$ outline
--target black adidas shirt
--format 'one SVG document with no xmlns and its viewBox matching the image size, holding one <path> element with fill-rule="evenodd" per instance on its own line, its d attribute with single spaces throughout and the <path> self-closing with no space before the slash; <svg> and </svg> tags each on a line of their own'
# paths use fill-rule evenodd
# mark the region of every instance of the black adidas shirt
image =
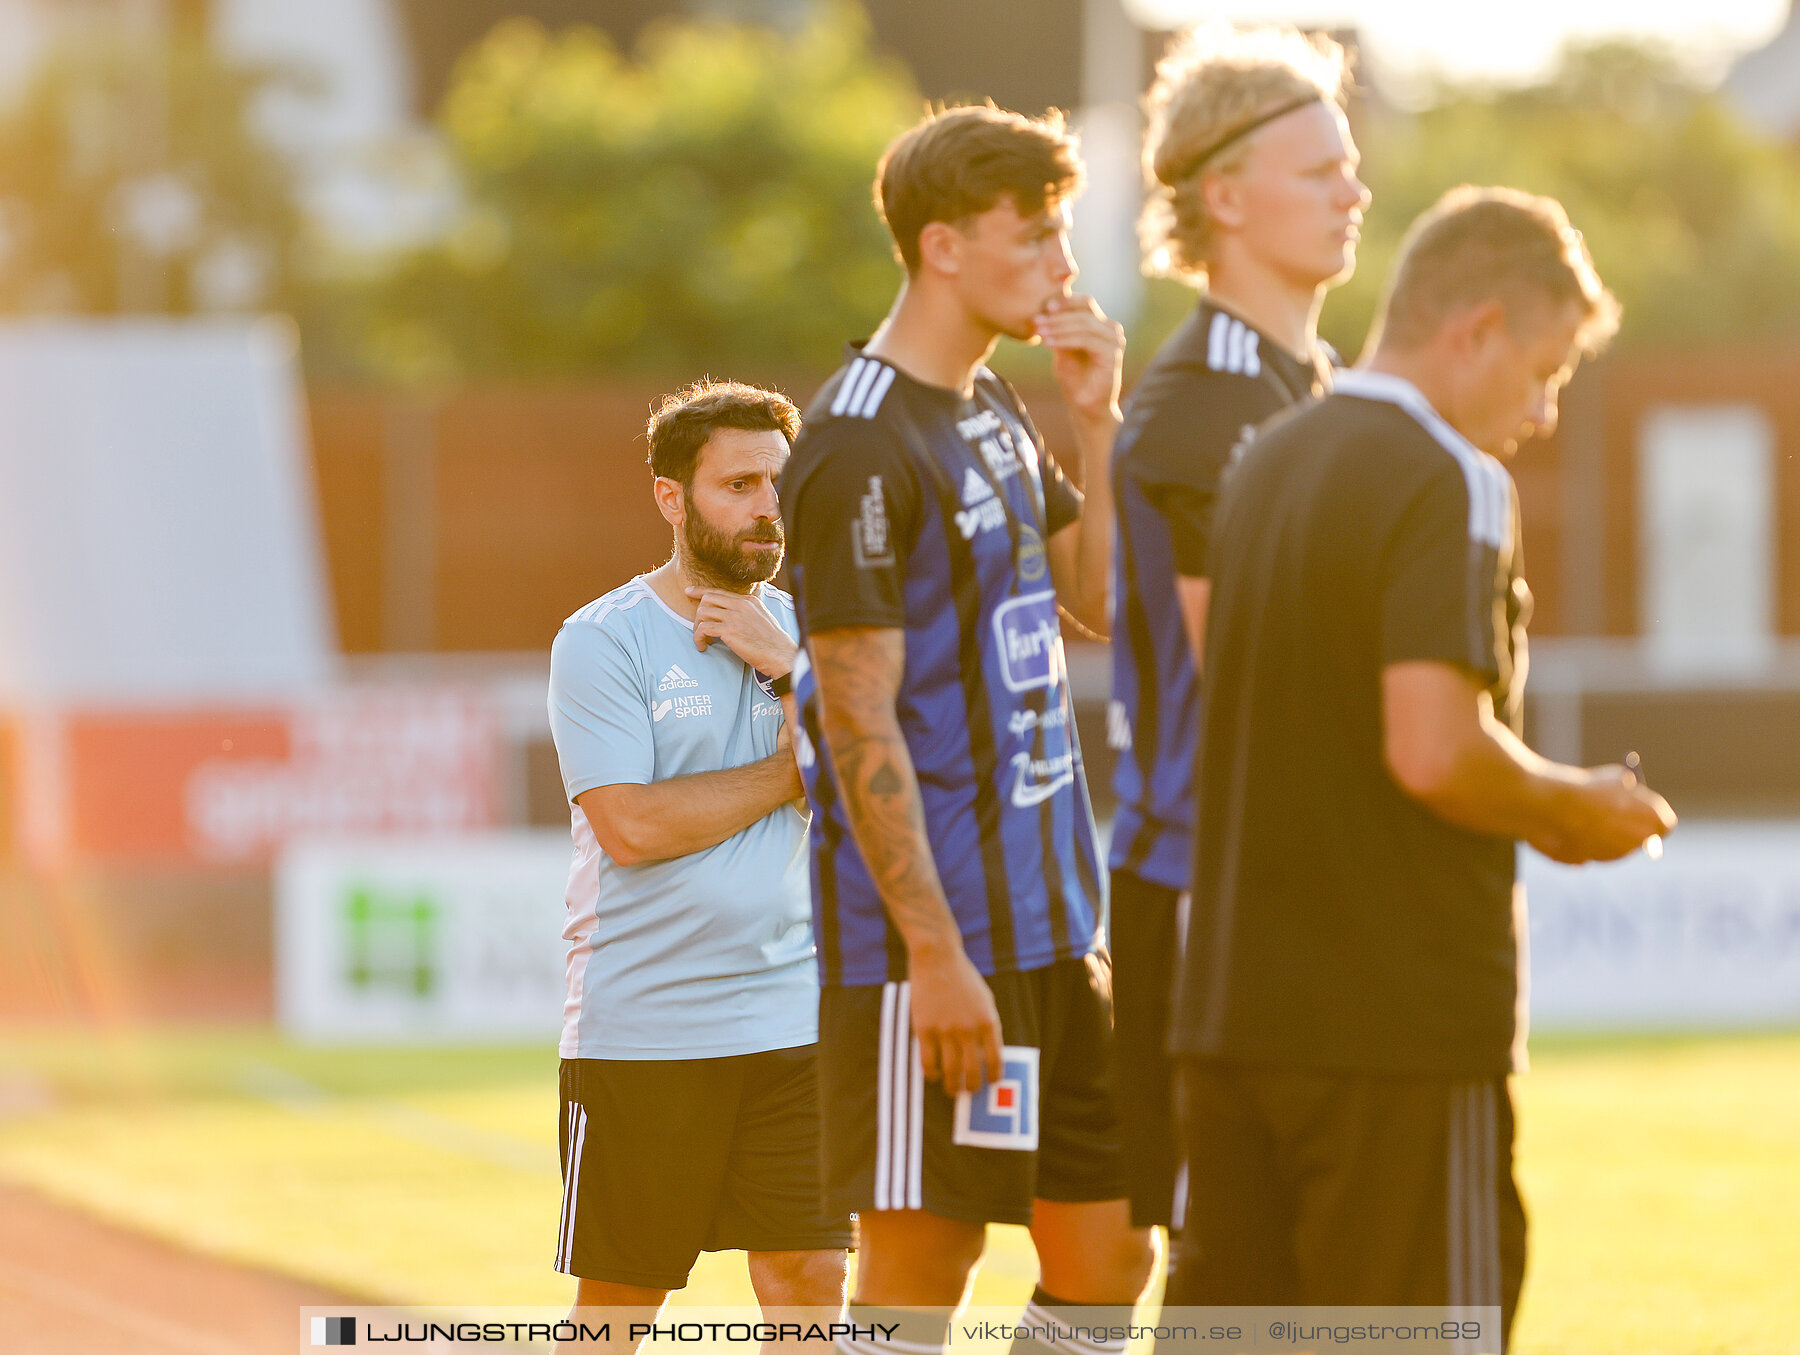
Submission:
<svg viewBox="0 0 1800 1355">
<path fill-rule="evenodd" d="M 1109 741 L 1117 753 L 1111 865 L 1176 891 L 1187 888 L 1193 851 L 1193 773 L 1198 720 L 1198 687 L 1175 577 L 1204 577 L 1217 487 L 1233 453 L 1271 415 L 1329 388 L 1328 348 L 1320 344 L 1316 364 L 1305 363 L 1205 296 L 1190 317 L 1160 349 L 1130 397 L 1115 445 L 1113 468 L 1117 522 Z"/>
<path fill-rule="evenodd" d="M 1166 520 L 1176 573 L 1204 578 L 1216 492 L 1233 447 L 1249 440 L 1258 425 L 1285 408 L 1329 388 L 1329 366 L 1321 359 L 1319 366 L 1303 363 L 1210 299 L 1203 297 L 1193 314 L 1164 344 L 1130 396 L 1115 446 L 1115 475 Z"/>
<path fill-rule="evenodd" d="M 1520 575 L 1516 498 L 1509 473 L 1450 429 L 1411 384 L 1379 374 L 1341 372 L 1333 396 L 1267 424 L 1227 479 L 1214 528 L 1204 707 L 1197 777 L 1199 813 L 1191 913 L 1178 981 L 1170 1047 L 1183 1054 L 1273 1065 L 1376 1073 L 1499 1074 L 1511 1068 L 1523 919 L 1513 916 L 1515 843 L 1454 828 L 1401 791 L 1387 770 L 1382 749 L 1381 674 L 1386 665 L 1419 659 L 1457 665 L 1485 678 L 1499 716 L 1519 726 L 1530 596 Z"/>
</svg>

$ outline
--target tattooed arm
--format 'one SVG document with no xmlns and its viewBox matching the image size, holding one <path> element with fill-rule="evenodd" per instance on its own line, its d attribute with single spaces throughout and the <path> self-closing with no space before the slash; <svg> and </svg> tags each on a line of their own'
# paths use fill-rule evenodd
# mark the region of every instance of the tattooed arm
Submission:
<svg viewBox="0 0 1800 1355">
<path fill-rule="evenodd" d="M 925 1077 L 942 1080 L 946 1093 L 974 1090 L 1002 1073 L 1000 1022 L 990 989 L 966 954 L 931 853 L 915 771 L 897 718 L 896 702 L 904 666 L 904 632 L 894 628 L 840 627 L 815 632 L 808 641 L 820 703 L 821 729 L 834 766 L 851 830 L 888 913 L 908 952 L 912 1021 Z"/>
</svg>

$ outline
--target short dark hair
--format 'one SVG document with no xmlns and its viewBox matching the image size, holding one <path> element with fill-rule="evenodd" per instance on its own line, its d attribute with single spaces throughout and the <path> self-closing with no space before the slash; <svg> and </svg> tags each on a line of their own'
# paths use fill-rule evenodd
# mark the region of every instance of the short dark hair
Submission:
<svg viewBox="0 0 1800 1355">
<path fill-rule="evenodd" d="M 1582 238 L 1557 200 L 1508 188 L 1463 186 L 1449 191 L 1414 223 L 1403 240 L 1376 323 L 1379 336 L 1404 349 L 1427 343 L 1450 312 L 1493 298 L 1503 302 L 1513 323 L 1535 302 L 1556 307 L 1579 302 L 1586 317 L 1577 337 L 1583 351 L 1595 354 L 1618 329 L 1619 303 L 1601 281 Z"/>
<path fill-rule="evenodd" d="M 876 171 L 875 199 L 909 275 L 920 267 L 919 235 L 931 221 L 960 223 L 996 206 L 1002 197 L 1010 197 L 1021 215 L 1032 215 L 1077 193 L 1084 178 L 1076 138 L 1066 130 L 1062 113 L 1052 109 L 1036 120 L 989 103 L 941 109 L 900 135 L 885 151 Z"/>
<path fill-rule="evenodd" d="M 800 429 L 801 417 L 795 405 L 780 393 L 737 382 L 702 380 L 661 399 L 647 425 L 648 462 L 656 476 L 671 478 L 690 488 L 700 452 L 717 428 L 731 428 L 755 431 L 780 431 L 791 446 Z"/>
</svg>

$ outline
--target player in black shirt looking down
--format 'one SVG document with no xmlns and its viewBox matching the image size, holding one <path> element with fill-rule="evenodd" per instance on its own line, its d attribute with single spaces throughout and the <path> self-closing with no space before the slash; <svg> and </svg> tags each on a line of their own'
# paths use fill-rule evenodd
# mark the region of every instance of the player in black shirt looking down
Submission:
<svg viewBox="0 0 1800 1355">
<path fill-rule="evenodd" d="M 1416 223 L 1403 246 L 1364 370 L 1340 373 L 1332 396 L 1267 426 L 1228 476 L 1214 528 L 1192 907 L 1176 991 L 1170 1046 L 1180 1062 L 1183 1144 L 1196 1169 L 1167 1297 L 1172 1304 L 1495 1305 L 1509 1327 L 1523 1279 L 1526 1223 L 1511 1173 L 1512 1113 L 1507 1077 L 1522 1055 L 1518 951 L 1526 932 L 1513 874 L 1518 839 L 1566 863 L 1619 858 L 1674 826 L 1672 810 L 1622 766 L 1582 769 L 1541 759 L 1519 739 L 1529 595 L 1521 573 L 1517 497 L 1503 462 L 1525 437 L 1553 429 L 1558 393 L 1578 360 L 1616 330 L 1618 309 L 1559 204 L 1509 189 L 1456 189 Z"/>
</svg>

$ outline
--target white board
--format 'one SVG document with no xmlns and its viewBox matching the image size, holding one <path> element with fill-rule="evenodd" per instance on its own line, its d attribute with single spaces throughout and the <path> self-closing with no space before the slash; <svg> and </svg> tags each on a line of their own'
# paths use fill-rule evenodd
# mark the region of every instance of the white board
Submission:
<svg viewBox="0 0 1800 1355">
<path fill-rule="evenodd" d="M 0 325 L 0 705 L 258 698 L 312 686 L 332 675 L 336 646 L 307 446 L 293 328 L 287 321 L 46 321 Z"/>
<path fill-rule="evenodd" d="M 1653 663 L 1664 672 L 1685 675 L 1753 671 L 1767 662 L 1773 647 L 1774 573 L 1774 433 L 1766 416 L 1753 405 L 1660 405 L 1648 411 L 1640 431 L 1641 621 Z"/>
</svg>

